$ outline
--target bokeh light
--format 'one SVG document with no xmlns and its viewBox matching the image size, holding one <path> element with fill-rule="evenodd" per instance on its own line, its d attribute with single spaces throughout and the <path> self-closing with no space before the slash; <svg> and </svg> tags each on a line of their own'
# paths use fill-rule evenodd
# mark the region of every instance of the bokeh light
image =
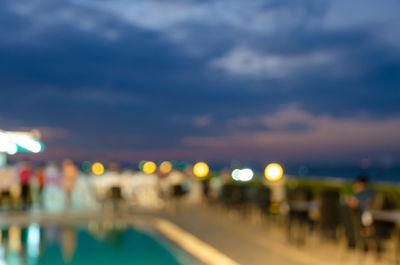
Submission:
<svg viewBox="0 0 400 265">
<path fill-rule="evenodd" d="M 232 171 L 232 178 L 237 181 L 239 180 L 239 175 L 240 169 L 236 169 Z"/>
<path fill-rule="evenodd" d="M 144 160 L 141 160 L 138 164 L 139 170 L 143 170 L 143 168 L 144 164 L 148 161 Z"/>
<path fill-rule="evenodd" d="M 15 155 L 18 151 L 38 153 L 42 151 L 43 151 L 44 146 L 42 143 L 28 135 L 23 135 L 15 133 L 10 132 L 10 133 L 0 131 L 0 152 L 4 152 L 10 155 Z"/>
<path fill-rule="evenodd" d="M 207 176 L 209 172 L 209 168 L 207 164 L 204 162 L 199 162 L 194 165 L 193 170 L 194 175 L 198 177 L 205 177 Z"/>
<path fill-rule="evenodd" d="M 172 169 L 172 163 L 168 161 L 165 161 L 161 163 L 159 167 L 160 172 L 163 174 L 168 174 Z"/>
<path fill-rule="evenodd" d="M 177 160 L 171 160 L 172 165 L 174 166 L 179 162 Z"/>
<path fill-rule="evenodd" d="M 36 140 L 27 136 L 18 136 L 16 140 L 17 144 L 23 148 L 31 152 L 35 153 L 39 153 L 42 149 L 41 143 Z"/>
<path fill-rule="evenodd" d="M 189 165 L 189 163 L 185 161 L 182 161 L 177 164 L 177 169 L 182 170 L 180 171 L 184 171 Z"/>
<path fill-rule="evenodd" d="M 11 143 L 8 145 L 7 152 L 9 155 L 13 155 L 17 153 L 18 149 L 18 147 L 13 143 Z"/>
<path fill-rule="evenodd" d="M 104 168 L 103 164 L 99 162 L 95 162 L 92 166 L 92 170 L 93 174 L 98 175 L 100 175 L 104 173 Z"/>
<path fill-rule="evenodd" d="M 147 174 L 151 174 L 155 172 L 157 168 L 157 166 L 154 162 L 150 161 L 146 161 L 143 165 L 143 172 Z"/>
<path fill-rule="evenodd" d="M 84 172 L 89 172 L 91 170 L 92 164 L 90 161 L 84 161 L 83 163 L 82 161 L 81 168 Z"/>
<path fill-rule="evenodd" d="M 283 174 L 283 170 L 281 166 L 279 164 L 275 163 L 270 163 L 265 169 L 265 176 L 268 180 L 273 181 L 277 181 L 282 178 Z"/>
<path fill-rule="evenodd" d="M 248 168 L 244 168 L 246 169 L 241 169 L 238 174 L 238 180 L 241 181 L 245 181 L 243 182 L 249 181 L 253 178 L 254 174 L 252 170 Z"/>
</svg>

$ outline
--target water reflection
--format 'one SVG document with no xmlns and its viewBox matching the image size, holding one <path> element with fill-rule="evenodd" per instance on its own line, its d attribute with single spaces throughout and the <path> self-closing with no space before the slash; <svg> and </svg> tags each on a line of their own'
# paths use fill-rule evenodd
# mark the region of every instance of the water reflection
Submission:
<svg viewBox="0 0 400 265">
<path fill-rule="evenodd" d="M 57 245 L 60 250 L 63 262 L 67 264 L 71 263 L 73 259 L 78 246 L 78 230 L 88 231 L 89 234 L 98 240 L 105 242 L 107 241 L 115 245 L 121 244 L 123 235 L 128 226 L 123 222 L 115 222 L 108 220 L 102 221 L 92 221 L 86 226 L 78 228 L 72 225 L 60 226 L 52 226 L 42 227 L 36 223 L 32 223 L 24 227 L 13 225 L 7 228 L 0 229 L 0 265 L 19 265 L 26 264 L 30 265 L 43 264 L 39 260 L 43 257 L 46 248 L 50 245 Z"/>
<path fill-rule="evenodd" d="M 32 224 L 27 227 L 22 228 L 18 226 L 14 225 L 6 229 L 1 230 L 0 264 L 8 264 L 12 265 L 25 264 L 37 264 L 37 260 L 43 252 L 44 248 L 41 244 L 41 231 L 40 227 L 36 224 Z"/>
<path fill-rule="evenodd" d="M 72 227 L 63 227 L 61 231 L 61 246 L 63 259 L 65 263 L 69 263 L 71 262 L 77 247 L 77 235 L 76 230 Z"/>
<path fill-rule="evenodd" d="M 127 224 L 126 223 L 121 221 L 117 222 L 114 222 L 110 220 L 105 220 L 103 221 L 93 221 L 89 222 L 88 226 L 88 230 L 91 235 L 96 238 L 103 241 L 108 241 L 112 243 L 117 243 L 122 241 L 122 239 L 124 232 L 127 228 Z"/>
<path fill-rule="evenodd" d="M 79 225 L 41 225 L 34 223 L 24 226 L 14 225 L 0 229 L 0 265 L 51 265 L 58 264 L 81 265 L 85 264 L 109 265 L 111 260 L 113 265 L 117 265 L 130 263 L 151 265 L 156 264 L 171 264 L 175 265 L 182 264 L 200 264 L 188 254 L 170 242 L 149 226 L 133 226 L 122 220 L 103 220 L 93 221 Z"/>
</svg>

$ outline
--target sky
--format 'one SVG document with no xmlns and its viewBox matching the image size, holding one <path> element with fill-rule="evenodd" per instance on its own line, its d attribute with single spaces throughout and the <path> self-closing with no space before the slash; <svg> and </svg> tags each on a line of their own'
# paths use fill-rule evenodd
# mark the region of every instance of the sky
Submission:
<svg viewBox="0 0 400 265">
<path fill-rule="evenodd" d="M 400 0 L 255 0 L 249 1 L 229 0 L 112 0 L 24 0 L 14 1 L 0 0 L 0 128 L 10 130 L 40 129 L 47 150 L 36 157 L 43 159 L 115 159 L 122 160 L 157 159 L 220 160 L 238 159 L 260 161 L 327 162 L 366 161 L 400 161 Z"/>
</svg>

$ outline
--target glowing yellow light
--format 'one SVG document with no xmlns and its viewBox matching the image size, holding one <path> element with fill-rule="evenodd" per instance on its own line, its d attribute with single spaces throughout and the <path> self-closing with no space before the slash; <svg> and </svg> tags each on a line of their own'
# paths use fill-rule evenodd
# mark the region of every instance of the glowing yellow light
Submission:
<svg viewBox="0 0 400 265">
<path fill-rule="evenodd" d="M 155 172 L 157 168 L 156 164 L 155 163 L 151 161 L 148 161 L 144 163 L 143 168 L 143 172 L 147 174 L 151 174 Z"/>
<path fill-rule="evenodd" d="M 198 177 L 205 177 L 207 176 L 209 172 L 209 168 L 207 164 L 203 162 L 199 162 L 195 164 L 193 168 L 193 173 Z"/>
<path fill-rule="evenodd" d="M 268 180 L 272 181 L 276 181 L 280 179 L 283 175 L 283 170 L 281 166 L 279 164 L 275 163 L 270 163 L 265 169 L 265 176 Z"/>
<path fill-rule="evenodd" d="M 92 172 L 96 175 L 100 175 L 104 173 L 104 168 L 103 164 L 102 164 L 98 162 L 97 162 L 93 164 L 92 167 Z"/>
<path fill-rule="evenodd" d="M 164 174 L 168 174 L 172 169 L 172 166 L 171 162 L 167 161 L 165 161 L 161 163 L 159 167 L 160 172 Z"/>
</svg>

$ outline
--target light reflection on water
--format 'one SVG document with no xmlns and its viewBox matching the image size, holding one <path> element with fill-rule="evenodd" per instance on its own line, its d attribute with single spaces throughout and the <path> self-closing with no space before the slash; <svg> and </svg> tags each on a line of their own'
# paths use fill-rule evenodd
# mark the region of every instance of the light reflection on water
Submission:
<svg viewBox="0 0 400 265">
<path fill-rule="evenodd" d="M 126 264 L 201 264 L 188 254 L 173 244 L 149 227 L 133 227 L 123 222 L 106 221 L 92 221 L 84 225 L 42 226 L 33 222 L 24 228 L 14 225 L 1 230 L 0 239 L 0 265 L 43 265 L 66 264 L 76 265 L 87 264 L 113 264 L 117 265 Z"/>
</svg>

